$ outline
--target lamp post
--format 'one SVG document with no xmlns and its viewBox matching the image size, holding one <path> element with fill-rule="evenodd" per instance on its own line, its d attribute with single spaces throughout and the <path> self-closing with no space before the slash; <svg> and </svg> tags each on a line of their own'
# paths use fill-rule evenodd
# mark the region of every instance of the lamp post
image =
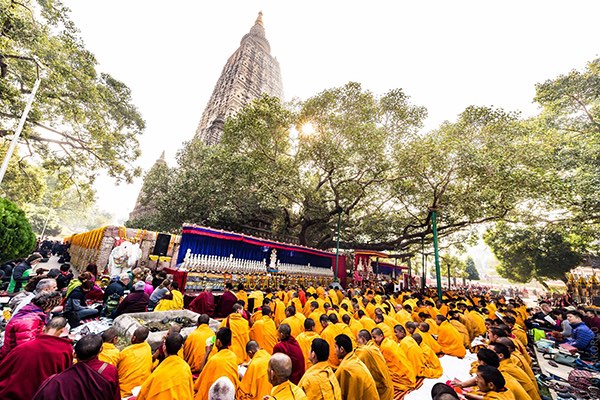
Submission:
<svg viewBox="0 0 600 400">
<path fill-rule="evenodd" d="M 0 186 L 2 182 L 13 153 L 17 145 L 20 135 L 25 123 L 41 81 L 40 74 L 40 64 L 35 58 L 10 55 L 0 55 L 0 58 L 12 58 L 31 61 L 35 63 L 36 67 L 36 80 L 34 84 L 28 100 L 25 107 L 16 130 L 14 134 L 10 145 L 5 156 L 2 164 L 0 168 Z"/>
<path fill-rule="evenodd" d="M 338 282 L 339 259 L 339 247 L 340 237 L 341 217 L 341 212 L 338 214 L 337 229 L 336 251 L 335 269 L 335 273 L 334 282 Z"/>
</svg>

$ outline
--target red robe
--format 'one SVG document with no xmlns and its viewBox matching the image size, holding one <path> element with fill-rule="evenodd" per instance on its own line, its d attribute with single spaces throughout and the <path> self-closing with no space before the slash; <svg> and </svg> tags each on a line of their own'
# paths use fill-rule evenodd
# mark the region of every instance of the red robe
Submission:
<svg viewBox="0 0 600 400">
<path fill-rule="evenodd" d="M 203 291 L 188 305 L 190 310 L 199 314 L 206 314 L 210 317 L 212 317 L 215 310 L 215 306 L 214 295 L 210 292 Z"/>
<path fill-rule="evenodd" d="M 292 372 L 290 376 L 289 380 L 296 385 L 297 385 L 304 374 L 305 370 L 305 362 L 304 355 L 300 346 L 296 340 L 292 335 L 291 337 L 284 341 L 281 341 L 274 346 L 273 350 L 273 354 L 278 353 L 283 353 L 289 356 L 292 362 Z"/>
<path fill-rule="evenodd" d="M 61 372 L 72 365 L 73 349 L 71 340 L 50 335 L 42 334 L 35 339 L 14 348 L 8 357 L 4 358 L 0 364 L 0 399 L 29 400 L 48 377 Z"/>
<path fill-rule="evenodd" d="M 224 291 L 219 300 L 216 315 L 216 317 L 220 317 L 224 318 L 231 314 L 233 310 L 233 306 L 238 300 L 236 296 L 230 291 Z"/>
<path fill-rule="evenodd" d="M 81 361 L 62 372 L 46 380 L 33 398 L 34 400 L 121 400 L 120 393 L 117 369 L 112 365 L 101 361 L 96 357 L 89 360 Z"/>
</svg>

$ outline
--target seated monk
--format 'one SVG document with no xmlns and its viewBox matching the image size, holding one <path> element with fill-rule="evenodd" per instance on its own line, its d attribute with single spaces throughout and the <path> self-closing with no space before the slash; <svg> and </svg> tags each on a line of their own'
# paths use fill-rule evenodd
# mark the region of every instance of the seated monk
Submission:
<svg viewBox="0 0 600 400">
<path fill-rule="evenodd" d="M 303 353 L 297 341 L 291 334 L 291 329 L 289 325 L 285 324 L 281 324 L 278 329 L 279 338 L 280 342 L 273 348 L 273 354 L 278 353 L 283 353 L 290 357 L 292 364 L 292 371 L 289 379 L 293 384 L 297 384 L 300 380 L 305 370 L 305 362 Z"/>
<path fill-rule="evenodd" d="M 298 386 L 302 389 L 310 400 L 342 400 L 342 396 L 341 389 L 333 371 L 328 363 L 329 353 L 330 349 L 328 343 L 322 339 L 318 338 L 312 341 L 309 356 L 310 361 L 312 365 L 305 373 L 300 381 Z"/>
<path fill-rule="evenodd" d="M 353 350 L 351 340 L 346 334 L 341 334 L 335 337 L 335 353 L 337 358 L 341 360 L 335 374 L 342 392 L 342 399 L 347 400 L 356 400 L 379 399 L 375 382 L 366 366 L 358 357 Z"/>
<path fill-rule="evenodd" d="M 331 348 L 335 347 L 335 337 L 342 333 L 339 329 L 335 324 L 331 323 L 327 315 L 323 313 L 320 317 L 320 322 L 323 328 L 323 329 L 320 335 L 322 339 L 326 340 Z M 329 359 L 329 363 L 332 368 L 337 368 L 340 362 L 336 355 L 330 352 Z"/>
<path fill-rule="evenodd" d="M 436 339 L 430 334 L 429 329 L 429 323 L 423 322 L 418 324 L 418 325 L 423 342 L 435 353 L 438 354 L 442 353 L 442 349 L 440 345 Z M 409 324 L 407 322 L 407 327 Z"/>
<path fill-rule="evenodd" d="M 171 333 L 165 339 L 163 346 L 163 351 L 166 357 L 151 374 L 142 385 L 140 392 L 135 400 L 149 400 L 154 399 L 169 400 L 192 399 L 194 394 L 192 373 L 188 364 L 180 357 L 177 354 L 182 348 L 184 340 L 180 333 Z"/>
<path fill-rule="evenodd" d="M 112 365 L 97 359 L 102 347 L 102 338 L 98 335 L 85 335 L 75 344 L 75 352 L 78 362 L 71 367 L 58 374 L 51 377 L 45 381 L 34 396 L 34 400 L 94 399 L 99 400 L 120 400 L 119 379 L 117 375 L 117 369 Z"/>
<path fill-rule="evenodd" d="M 237 391 L 239 384 L 237 356 L 230 348 L 232 340 L 232 333 L 229 328 L 223 327 L 218 330 L 216 334 L 215 346 L 218 350 L 216 354 L 210 357 L 200 375 L 195 382 L 194 389 L 196 392 L 195 400 L 204 400 L 208 398 L 208 394 L 212 384 L 220 377 L 227 377 L 234 385 Z M 207 348 L 208 354 L 213 348 Z"/>
<path fill-rule="evenodd" d="M 485 365 L 480 365 L 478 368 L 476 381 L 477 381 L 478 390 L 484 394 L 480 395 L 471 393 L 465 393 L 464 396 L 470 400 L 514 400 L 514 397 L 510 390 L 505 387 L 505 380 L 501 373 L 497 368 Z"/>
<path fill-rule="evenodd" d="M 272 315 L 271 308 L 267 305 L 263 305 L 261 309 L 261 317 L 254 322 L 249 332 L 249 338 L 255 341 L 259 344 L 260 348 L 271 354 L 273 353 L 273 347 L 278 343 L 278 335 L 275 323 L 271 317 Z"/>
<path fill-rule="evenodd" d="M 116 367 L 118 364 L 120 352 L 115 346 L 118 338 L 118 333 L 116 329 L 111 327 L 102 333 L 103 347 L 101 352 L 98 357 L 102 361 L 112 364 Z"/>
<path fill-rule="evenodd" d="M 469 347 L 471 342 L 470 338 L 470 334 L 467 328 L 460 320 L 460 311 L 452 310 L 448 312 L 449 318 L 448 320 L 456 329 L 463 337 L 463 344 L 465 348 Z"/>
<path fill-rule="evenodd" d="M 308 398 L 302 389 L 289 381 L 289 378 L 292 371 L 292 361 L 288 356 L 282 353 L 276 353 L 270 358 L 268 366 L 268 377 L 269 381 L 273 386 L 270 396 L 263 397 L 264 399 L 275 400 L 308 400 Z"/>
<path fill-rule="evenodd" d="M 216 335 L 208 325 L 210 320 L 209 316 L 207 314 L 203 314 L 198 317 L 197 323 L 198 327 L 191 333 L 190 333 L 185 341 L 183 348 L 183 358 L 189 365 L 193 374 L 199 374 L 202 370 L 206 362 L 210 356 L 216 353 L 216 350 L 213 346 L 211 352 L 207 354 L 206 352 L 207 342 Z"/>
<path fill-rule="evenodd" d="M 119 359 L 117 366 L 121 393 L 121 397 L 127 397 L 132 395 L 131 391 L 134 387 L 139 386 L 150 376 L 153 367 L 151 347 L 146 341 L 150 331 L 145 327 L 138 327 L 135 331 L 131 339 L 131 345 L 127 347 L 120 352 Z"/>
<path fill-rule="evenodd" d="M 365 364 L 372 376 L 376 384 L 377 391 L 379 395 L 380 400 L 392 400 L 394 396 L 393 384 L 391 376 L 385 360 L 379 348 L 373 341 L 370 333 L 365 330 L 360 330 L 357 336 L 357 341 L 358 345 L 355 352 L 359 359 Z"/>
<path fill-rule="evenodd" d="M 240 383 L 240 389 L 238 393 L 238 398 L 246 400 L 262 400 L 265 396 L 270 394 L 272 386 L 268 379 L 268 363 L 271 357 L 269 353 L 259 347 L 257 341 L 249 341 L 246 347 L 246 352 L 250 359 L 247 369 Z"/>
<path fill-rule="evenodd" d="M 394 329 L 396 338 L 399 343 L 401 349 L 411 363 L 413 371 L 414 371 L 417 377 L 423 376 L 422 371 L 424 367 L 424 355 L 422 350 L 416 342 L 410 335 L 406 335 L 405 328 L 401 325 L 397 324 Z"/>
<path fill-rule="evenodd" d="M 237 355 L 237 363 L 240 364 L 246 361 L 247 357 L 245 350 L 245 346 L 249 340 L 249 324 L 247 320 L 243 318 L 243 306 L 238 303 L 234 303 L 232 307 L 232 313 L 223 320 L 220 325 L 220 328 L 226 327 L 231 330 L 232 334 L 231 350 Z"/>
<path fill-rule="evenodd" d="M 375 328 L 371 333 L 373 339 L 380 349 L 386 361 L 392 380 L 394 388 L 394 396 L 396 397 L 409 390 L 414 388 L 416 384 L 416 373 L 413 369 L 411 364 L 404 353 L 392 339 L 385 338 L 379 328 Z"/>
<path fill-rule="evenodd" d="M 296 312 L 296 308 L 293 306 L 287 306 L 285 312 L 286 318 L 280 324 L 288 324 L 292 331 L 291 335 L 295 338 L 303 331 L 303 325 L 305 318 L 304 316 L 300 317 Z"/>
<path fill-rule="evenodd" d="M 419 346 L 423 352 L 424 358 L 424 365 L 422 370 L 421 375 L 426 378 L 439 378 L 443 373 L 443 369 L 441 365 L 440 361 L 438 357 L 429 346 L 424 343 L 420 334 L 416 333 L 411 336 Z"/>
<path fill-rule="evenodd" d="M 461 358 L 466 355 L 466 349 L 463 340 L 463 336 L 447 321 L 445 317 L 441 315 L 436 315 L 436 322 L 438 325 L 438 342 L 445 354 Z"/>
<path fill-rule="evenodd" d="M 503 373 L 507 373 L 516 379 L 531 398 L 533 400 L 541 400 L 541 399 L 536 382 L 532 382 L 525 372 L 515 365 L 510 358 L 510 351 L 506 346 L 500 343 L 494 342 L 489 345 L 489 348 L 495 352 L 498 356 L 500 361 L 500 365 L 498 369 Z"/>
<path fill-rule="evenodd" d="M 510 357 L 515 365 L 516 365 L 525 372 L 530 379 L 537 385 L 537 380 L 530 365 L 527 363 L 525 361 L 521 354 L 517 351 L 513 341 L 507 337 L 498 337 L 495 342 L 503 344 L 508 347 L 511 354 Z"/>
<path fill-rule="evenodd" d="M 313 340 L 321 337 L 314 331 L 315 327 L 315 322 L 310 318 L 306 318 L 304 322 L 304 331 L 296 339 L 303 353 L 305 361 L 305 371 L 312 365 L 309 359 L 309 355 L 311 346 Z"/>
<path fill-rule="evenodd" d="M 378 313 L 375 314 L 375 318 L 374 320 L 376 324 L 376 328 L 379 328 L 382 332 L 384 336 L 384 337 L 392 339 L 394 338 L 394 333 L 393 328 L 390 328 L 385 322 L 382 314 Z"/>
</svg>

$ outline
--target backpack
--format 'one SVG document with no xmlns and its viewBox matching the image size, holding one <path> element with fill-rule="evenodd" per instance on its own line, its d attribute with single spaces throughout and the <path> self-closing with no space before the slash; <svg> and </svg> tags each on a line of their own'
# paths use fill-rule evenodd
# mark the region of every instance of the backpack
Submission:
<svg viewBox="0 0 600 400">
<path fill-rule="evenodd" d="M 118 306 L 120 302 L 120 295 L 117 293 L 113 293 L 108 297 L 106 305 L 106 312 L 105 310 L 106 315 L 110 315 Z"/>
</svg>

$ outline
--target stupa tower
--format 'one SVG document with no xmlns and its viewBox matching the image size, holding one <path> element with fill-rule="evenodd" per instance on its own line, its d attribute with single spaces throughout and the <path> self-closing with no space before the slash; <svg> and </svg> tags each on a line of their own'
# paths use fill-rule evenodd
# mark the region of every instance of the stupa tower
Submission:
<svg viewBox="0 0 600 400">
<path fill-rule="evenodd" d="M 245 105 L 249 103 L 264 93 L 283 99 L 283 92 L 279 62 L 270 54 L 271 48 L 265 34 L 262 18 L 262 12 L 259 13 L 254 25 L 247 34 L 243 36 L 239 47 L 229 58 L 223 69 L 203 114 L 194 137 L 212 145 L 219 142 L 222 134 L 226 118 L 236 113 Z"/>
</svg>

